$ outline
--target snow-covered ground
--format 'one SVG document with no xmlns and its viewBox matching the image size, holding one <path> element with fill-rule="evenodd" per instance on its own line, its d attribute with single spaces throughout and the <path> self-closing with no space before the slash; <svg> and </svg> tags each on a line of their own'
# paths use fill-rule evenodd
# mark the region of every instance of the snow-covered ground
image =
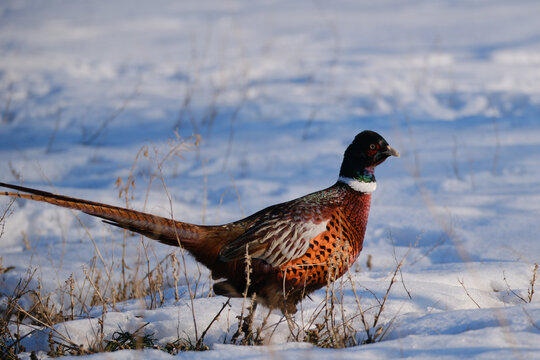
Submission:
<svg viewBox="0 0 540 360">
<path fill-rule="evenodd" d="M 540 262 L 540 41 L 540 2 L 491 0 L 469 1 L 183 1 L 3 1 L 0 5 L 0 180 L 122 206 L 115 180 L 136 176 L 131 207 L 195 223 L 224 223 L 335 183 L 344 149 L 361 129 L 374 129 L 403 154 L 400 159 L 391 158 L 377 169 L 378 189 L 374 194 L 363 253 L 342 286 L 344 315 L 351 319 L 358 311 L 350 279 L 366 309 L 383 297 L 398 260 L 406 259 L 387 301 L 380 324 L 389 329 L 381 342 L 337 350 L 321 349 L 306 343 L 291 342 L 287 326 L 282 323 L 272 335 L 268 330 L 264 347 L 229 345 L 243 301 L 234 299 L 204 337 L 210 351 L 181 353 L 185 358 L 351 358 L 540 359 L 540 287 L 528 303 L 534 264 Z M 71 273 L 77 285 L 86 289 L 85 274 L 92 266 L 99 250 L 114 277 L 119 277 L 123 234 L 97 220 L 40 203 L 16 201 L 0 239 L 2 267 L 16 266 L 0 276 L 0 293 L 10 295 L 29 267 L 37 270 L 30 286 L 45 294 L 66 286 Z M 150 311 L 139 300 L 118 304 L 104 316 L 104 336 L 109 339 L 115 331 L 143 328 L 162 344 L 201 333 L 227 299 L 208 296 L 208 273 L 187 259 L 190 284 L 201 278 L 193 313 L 183 276 L 180 280 L 180 301 L 175 301 L 174 288 L 166 289 L 164 305 Z M 88 310 L 93 317 L 58 323 L 55 328 L 75 343 L 89 345 L 94 341 L 102 308 Z M 128 351 L 87 356 L 93 359 L 170 358 L 160 350 Z M 34 349 L 41 358 L 49 348 L 47 328 L 25 337 L 26 359 Z M 301 325 L 325 298 L 324 288 L 305 301 L 295 319 Z M 140 254 L 138 237 L 129 237 L 126 255 L 131 270 Z M 151 265 L 175 249 L 151 243 Z M 351 321 L 361 341 L 365 335 L 358 317 Z M 255 325 L 262 323 L 265 311 L 257 311 Z M 271 314 L 268 324 L 277 324 L 281 314 Z M 0 216 L 7 207 L 8 199 L 0 199 Z M 158 175 L 160 160 L 167 191 Z M 167 154 L 176 149 L 181 156 Z"/>
</svg>

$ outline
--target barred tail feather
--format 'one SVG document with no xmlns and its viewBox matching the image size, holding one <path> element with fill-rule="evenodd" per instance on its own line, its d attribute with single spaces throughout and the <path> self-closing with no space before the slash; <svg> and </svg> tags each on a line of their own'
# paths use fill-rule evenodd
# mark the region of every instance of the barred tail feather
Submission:
<svg viewBox="0 0 540 360">
<path fill-rule="evenodd" d="M 211 231 L 213 227 L 201 226 L 182 222 L 138 211 L 86 200 L 51 193 L 39 190 L 21 186 L 3 183 L 0 182 L 0 186 L 21 192 L 0 192 L 0 195 L 28 199 L 48 203 L 62 207 L 81 211 L 87 214 L 101 218 L 105 222 L 143 235 L 149 238 L 157 240 L 168 245 L 185 247 L 187 251 L 192 251 L 201 246 L 200 241 L 208 231 Z"/>
</svg>

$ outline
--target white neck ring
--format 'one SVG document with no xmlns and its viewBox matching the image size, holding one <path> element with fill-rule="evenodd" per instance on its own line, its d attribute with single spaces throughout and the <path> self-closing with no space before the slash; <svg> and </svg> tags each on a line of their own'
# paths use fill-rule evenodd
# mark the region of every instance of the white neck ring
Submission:
<svg viewBox="0 0 540 360">
<path fill-rule="evenodd" d="M 376 190 L 376 183 L 375 181 L 371 182 L 364 182 L 357 180 L 353 178 L 344 177 L 340 176 L 337 181 L 347 184 L 349 187 L 358 192 L 367 193 L 371 193 Z"/>
</svg>

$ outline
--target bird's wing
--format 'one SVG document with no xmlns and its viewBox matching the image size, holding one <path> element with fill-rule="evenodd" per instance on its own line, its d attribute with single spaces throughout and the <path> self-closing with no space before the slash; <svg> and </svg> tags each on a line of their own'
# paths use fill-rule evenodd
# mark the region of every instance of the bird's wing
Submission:
<svg viewBox="0 0 540 360">
<path fill-rule="evenodd" d="M 269 207 L 252 216 L 256 219 L 243 234 L 223 247 L 220 253 L 220 261 L 231 261 L 244 258 L 247 252 L 251 257 L 263 260 L 275 268 L 303 255 L 308 249 L 311 240 L 327 230 L 327 224 L 330 220 L 339 202 L 339 194 L 332 193 L 322 196 L 322 192 L 317 192 L 289 202 Z"/>
<path fill-rule="evenodd" d="M 199 226 L 176 221 L 166 218 L 150 214 L 129 209 L 51 193 L 39 190 L 21 186 L 3 183 L 0 182 L 0 186 L 15 190 L 20 192 L 0 192 L 0 195 L 29 199 L 48 203 L 67 208 L 78 210 L 90 215 L 104 219 L 104 222 L 139 233 L 152 239 L 158 240 L 169 245 L 177 246 L 182 245 L 181 242 L 187 242 L 195 240 L 198 236 Z"/>
</svg>

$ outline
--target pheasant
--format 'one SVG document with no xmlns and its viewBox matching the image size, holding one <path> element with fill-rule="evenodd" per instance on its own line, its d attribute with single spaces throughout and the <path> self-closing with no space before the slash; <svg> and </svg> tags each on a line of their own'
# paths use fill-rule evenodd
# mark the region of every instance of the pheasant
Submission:
<svg viewBox="0 0 540 360">
<path fill-rule="evenodd" d="M 226 224 L 210 226 L 192 224 L 133 210 L 47 192 L 12 184 L 0 183 L 2 187 L 9 188 L 19 192 L 0 192 L 3 195 L 45 202 L 59 206 L 79 210 L 90 215 L 102 218 L 104 222 L 135 232 L 168 245 L 182 247 L 209 269 L 215 282 L 213 289 L 216 294 L 231 297 L 241 297 L 246 290 L 248 296 L 255 295 L 257 302 L 271 309 L 279 309 L 285 314 L 294 314 L 297 310 L 296 306 L 305 296 L 343 275 L 361 252 L 369 213 L 371 196 L 376 187 L 374 168 L 391 156 L 399 157 L 399 153 L 387 143 L 383 137 L 371 130 L 359 133 L 345 151 L 337 183 L 327 188 L 290 201 L 268 207 L 240 220 Z"/>
</svg>

